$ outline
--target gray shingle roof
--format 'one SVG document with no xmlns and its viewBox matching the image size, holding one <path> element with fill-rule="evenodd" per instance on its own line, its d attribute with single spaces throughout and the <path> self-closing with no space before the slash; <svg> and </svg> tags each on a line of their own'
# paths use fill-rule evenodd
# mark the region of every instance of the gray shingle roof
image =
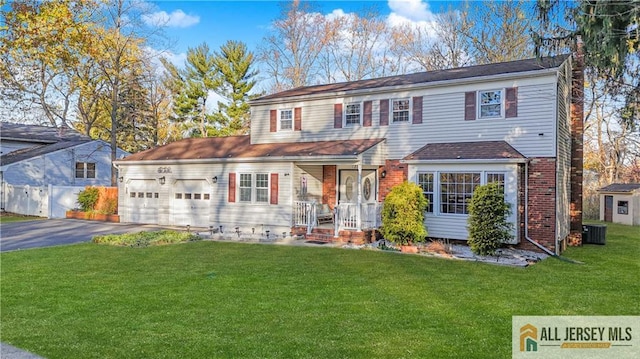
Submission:
<svg viewBox="0 0 640 359">
<path fill-rule="evenodd" d="M 300 87 L 293 89 L 261 97 L 256 100 L 257 101 L 325 93 L 360 90 L 394 86 L 410 85 L 433 82 L 464 79 L 468 78 L 534 71 L 559 67 L 570 55 L 561 55 L 554 57 L 538 58 L 498 63 L 488 64 L 434 71 L 425 72 L 371 79 L 322 85 Z"/>
<path fill-rule="evenodd" d="M 51 144 L 39 145 L 32 147 L 16 150 L 0 156 L 0 166 L 7 165 L 43 155 L 89 142 L 91 140 L 82 140 L 78 141 L 61 141 Z"/>
<path fill-rule="evenodd" d="M 526 159 L 524 156 L 505 141 L 483 141 L 481 142 L 434 143 L 428 144 L 409 155 L 404 158 L 404 160 L 422 160 L 426 161 L 441 160 L 501 160 Z"/>
<path fill-rule="evenodd" d="M 601 192 L 632 192 L 636 190 L 640 189 L 640 183 L 630 183 L 626 184 L 618 183 L 613 183 L 598 190 Z"/>
<path fill-rule="evenodd" d="M 59 127 L 61 128 L 34 125 L 30 125 L 4 122 L 0 122 L 0 139 L 9 140 L 14 140 L 37 143 L 54 143 L 59 141 L 68 140 L 66 141 L 92 140 L 90 138 L 71 128 L 67 127 Z"/>
</svg>

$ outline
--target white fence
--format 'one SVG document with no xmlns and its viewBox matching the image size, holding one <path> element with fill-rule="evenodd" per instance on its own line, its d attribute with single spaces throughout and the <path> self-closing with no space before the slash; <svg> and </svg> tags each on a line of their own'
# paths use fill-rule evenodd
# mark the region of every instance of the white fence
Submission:
<svg viewBox="0 0 640 359">
<path fill-rule="evenodd" d="M 77 201 L 78 193 L 86 187 L 66 186 L 46 186 L 12 185 L 3 183 L 2 194 L 2 204 L 5 211 L 18 214 L 52 218 L 64 218 L 67 211 L 78 207 Z"/>
</svg>

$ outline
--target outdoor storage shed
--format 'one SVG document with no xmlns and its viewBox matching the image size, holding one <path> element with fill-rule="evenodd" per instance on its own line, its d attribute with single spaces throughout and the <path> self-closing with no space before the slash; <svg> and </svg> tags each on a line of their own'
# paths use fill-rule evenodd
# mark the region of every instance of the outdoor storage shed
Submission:
<svg viewBox="0 0 640 359">
<path fill-rule="evenodd" d="M 619 223 L 629 225 L 640 225 L 640 183 L 623 184 L 615 183 L 599 189 L 600 205 L 600 220 L 607 222 Z"/>
</svg>

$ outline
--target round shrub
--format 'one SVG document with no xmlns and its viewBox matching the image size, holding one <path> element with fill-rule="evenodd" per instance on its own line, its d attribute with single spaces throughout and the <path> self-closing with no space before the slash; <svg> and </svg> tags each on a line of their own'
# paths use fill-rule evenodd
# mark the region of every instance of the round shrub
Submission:
<svg viewBox="0 0 640 359">
<path fill-rule="evenodd" d="M 494 254 L 495 250 L 503 243 L 512 238 L 511 231 L 513 227 L 511 223 L 507 222 L 507 217 L 511 214 L 510 204 L 505 202 L 504 197 L 503 188 L 500 183 L 495 182 L 476 187 L 468 207 L 469 211 L 468 224 L 469 238 L 468 243 L 473 253 L 481 255 L 489 255 Z"/>
<path fill-rule="evenodd" d="M 86 212 L 94 210 L 95 205 L 98 200 L 99 194 L 99 189 L 96 187 L 86 187 L 83 191 L 79 192 L 77 201 L 80 206 L 81 210 Z"/>
<path fill-rule="evenodd" d="M 390 192 L 385 198 L 382 209 L 382 226 L 380 230 L 385 239 L 401 245 L 406 245 L 418 242 L 423 242 L 427 236 L 427 231 L 424 225 L 424 212 L 428 205 L 428 201 L 425 197 L 420 187 L 414 183 L 405 182 L 392 188 Z"/>
</svg>

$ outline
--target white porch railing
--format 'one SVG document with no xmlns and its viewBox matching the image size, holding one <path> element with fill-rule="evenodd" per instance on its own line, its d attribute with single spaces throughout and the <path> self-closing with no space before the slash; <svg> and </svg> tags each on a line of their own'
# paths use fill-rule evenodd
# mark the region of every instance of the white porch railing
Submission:
<svg viewBox="0 0 640 359">
<path fill-rule="evenodd" d="M 372 229 L 379 228 L 381 224 L 381 212 L 382 204 L 378 203 L 365 203 L 360 205 L 353 203 L 343 203 L 336 207 L 334 224 L 335 222 L 336 236 L 339 230 L 353 230 Z M 317 207 L 315 201 L 294 201 L 293 208 L 293 226 L 307 227 L 307 234 L 311 233 L 312 229 L 317 225 Z M 358 219 L 361 223 L 358 227 Z"/>
<path fill-rule="evenodd" d="M 317 224 L 316 202 L 314 201 L 311 202 L 307 201 L 294 201 L 293 208 L 293 226 L 307 226 L 307 234 L 311 233 L 313 227 Z"/>
<path fill-rule="evenodd" d="M 336 223 L 338 230 L 348 230 L 371 229 L 380 227 L 381 221 L 381 209 L 382 205 L 378 203 L 367 203 L 361 204 L 358 211 L 358 204 L 354 203 L 342 203 L 337 206 L 337 223 Z M 358 215 L 360 218 L 360 228 L 358 228 Z"/>
</svg>

